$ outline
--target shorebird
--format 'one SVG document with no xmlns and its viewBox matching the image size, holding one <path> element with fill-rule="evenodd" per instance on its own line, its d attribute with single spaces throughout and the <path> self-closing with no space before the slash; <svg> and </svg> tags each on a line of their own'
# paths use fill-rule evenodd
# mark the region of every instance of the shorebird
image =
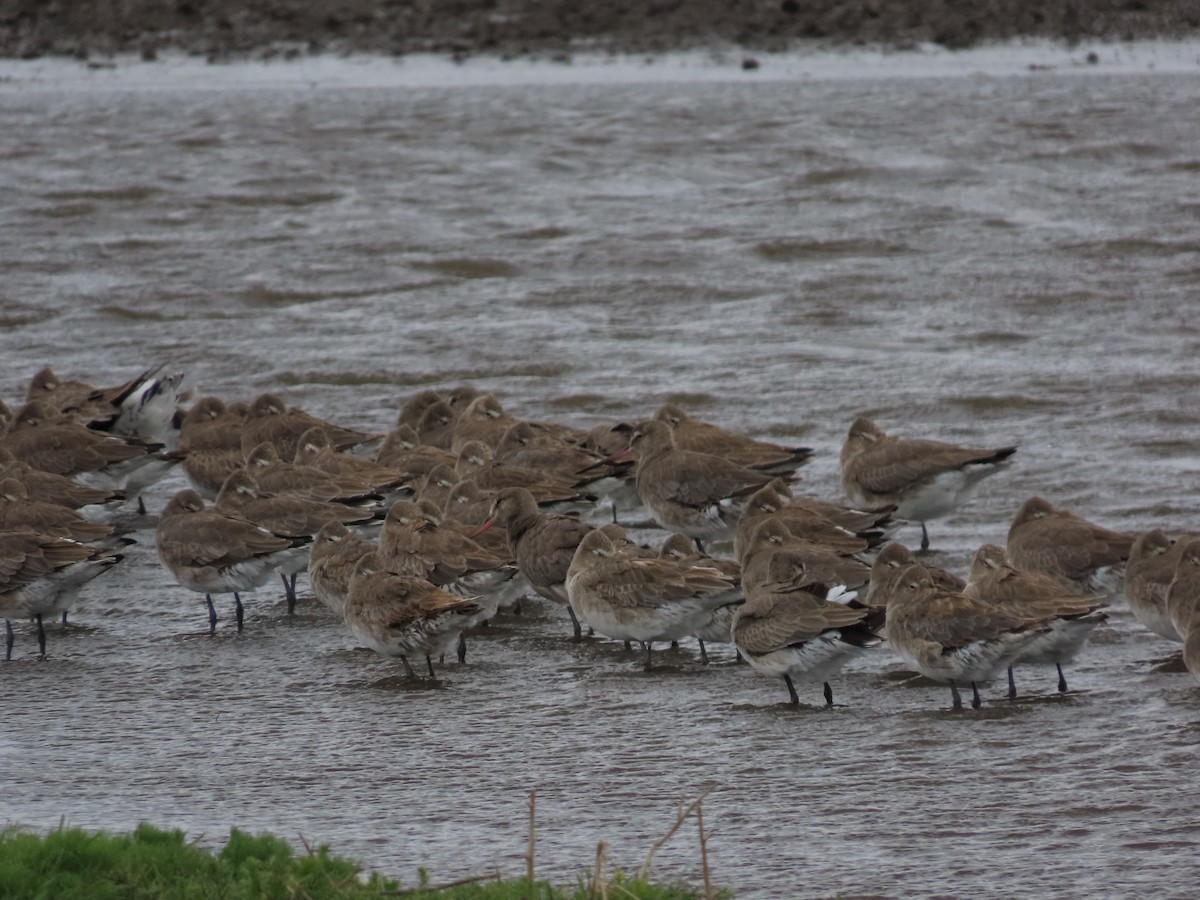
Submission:
<svg viewBox="0 0 1200 900">
<path fill-rule="evenodd" d="M 508 428 L 519 421 L 506 412 L 493 394 L 485 393 L 474 397 L 465 407 L 455 423 L 449 449 L 456 454 L 461 454 L 463 448 L 468 442 L 479 441 L 493 449 L 497 446 Z"/>
<path fill-rule="evenodd" d="M 681 407 L 673 403 L 666 403 L 655 413 L 654 418 L 667 424 L 671 429 L 676 445 L 682 449 L 718 456 L 747 467 L 775 475 L 788 475 L 809 461 L 813 452 L 809 447 L 787 447 L 776 443 L 754 439 L 728 430 L 714 424 L 690 417 Z"/>
<path fill-rule="evenodd" d="M 694 538 L 702 552 L 704 540 L 718 540 L 732 538 L 746 497 L 772 480 L 772 476 L 737 464 L 719 457 L 678 448 L 668 425 L 654 419 L 636 425 L 631 439 L 630 450 L 614 457 L 614 461 L 623 461 L 627 454 L 637 458 L 635 483 L 639 498 L 665 530 L 682 532 Z"/>
<path fill-rule="evenodd" d="M 844 555 L 862 553 L 883 540 L 884 532 L 874 529 L 865 535 L 856 533 L 836 523 L 811 505 L 791 501 L 790 493 L 780 493 L 780 488 L 786 489 L 786 485 L 777 480 L 766 485 L 750 496 L 738 524 L 734 542 L 734 553 L 739 559 L 745 554 L 745 546 L 757 526 L 768 519 L 782 523 L 793 536 L 817 543 Z"/>
<path fill-rule="evenodd" d="M 1173 541 L 1160 529 L 1154 529 L 1139 536 L 1132 546 L 1126 568 L 1125 594 L 1130 609 L 1134 616 L 1143 626 L 1167 640 L 1181 641 L 1185 638 L 1175 628 L 1167 609 L 1166 594 L 1175 574 L 1175 569 L 1187 539 Z"/>
<path fill-rule="evenodd" d="M 341 427 L 313 416 L 298 408 L 287 408 L 277 395 L 266 393 L 256 398 L 250 406 L 249 414 L 242 431 L 241 444 L 242 450 L 248 456 L 253 449 L 265 442 L 273 446 L 280 459 L 289 460 L 294 458 L 300 437 L 310 428 L 317 427 L 323 430 L 335 450 L 343 450 L 372 440 L 379 436 Z"/>
<path fill-rule="evenodd" d="M 442 528 L 439 519 L 424 512 L 416 502 L 400 500 L 389 508 L 380 533 L 377 555 L 381 564 L 390 572 L 422 578 L 461 596 L 468 595 L 475 601 L 476 611 L 470 625 L 493 618 L 501 604 L 515 602 L 514 594 L 524 590 L 524 580 L 518 580 L 519 570 L 506 556 L 498 556 L 451 528 Z M 465 662 L 466 650 L 465 638 L 460 635 L 458 650 L 459 662 Z"/>
<path fill-rule="evenodd" d="M 802 556 L 785 550 L 774 553 L 765 576 L 756 586 L 746 588 L 745 603 L 734 613 L 732 630 L 735 645 L 752 667 L 765 674 L 783 677 L 793 704 L 800 704 L 793 680 L 822 683 L 826 706 L 833 706 L 833 695 L 829 681 L 852 658 L 879 645 L 883 640 L 877 629 L 883 620 L 882 612 L 873 612 L 855 601 L 855 594 L 838 585 L 832 589 L 808 577 Z"/>
<path fill-rule="evenodd" d="M 125 384 L 110 388 L 97 388 L 79 381 L 62 381 L 48 368 L 42 369 L 31 379 L 27 400 L 42 400 L 55 409 L 81 419 L 92 429 L 149 442 L 163 442 L 168 437 L 180 397 L 180 388 L 184 376 L 181 371 L 160 376 L 162 365 L 146 370 Z"/>
<path fill-rule="evenodd" d="M 375 457 L 375 462 L 404 473 L 413 479 L 428 474 L 435 466 L 444 465 L 453 468 L 458 458 L 448 450 L 421 443 L 416 431 L 410 425 L 399 425 L 386 436 Z"/>
<path fill-rule="evenodd" d="M 17 414 L 0 443 L 16 458 L 39 470 L 74 478 L 77 482 L 101 489 L 123 490 L 131 497 L 165 473 L 177 460 L 169 459 L 159 452 L 163 446 L 115 436 L 88 428 L 81 422 L 61 416 L 40 401 L 28 401 Z"/>
<path fill-rule="evenodd" d="M 328 522 L 335 521 L 344 525 L 360 525 L 379 521 L 383 512 L 371 503 L 358 506 L 342 503 L 313 500 L 305 497 L 285 494 L 272 494 L 262 491 L 246 470 L 240 470 L 230 475 L 217 496 L 213 508 L 220 512 L 238 515 L 278 536 L 291 538 L 313 536 Z M 289 615 L 293 615 L 297 598 L 295 586 L 298 573 L 307 569 L 307 554 L 297 554 L 288 564 L 281 566 L 279 572 L 284 586 Z"/>
<path fill-rule="evenodd" d="M 1081 597 L 1066 589 L 1059 581 L 1039 573 L 1020 571 L 1010 565 L 1003 547 L 985 543 L 976 553 L 964 593 L 1012 614 L 1047 619 L 1051 629 L 1020 654 L 1013 662 L 1055 666 L 1058 674 L 1058 692 L 1069 690 L 1061 665 L 1077 655 L 1095 627 L 1107 620 L 1107 614 L 1101 611 L 1104 606 L 1099 597 Z M 1008 666 L 1009 700 L 1017 697 L 1012 664 Z"/>
<path fill-rule="evenodd" d="M 432 657 L 443 653 L 455 643 L 479 608 L 472 598 L 453 595 L 418 577 L 388 572 L 374 553 L 361 557 L 351 578 L 343 610 L 344 621 L 354 635 L 378 653 L 399 658 L 409 676 L 416 676 L 407 658 L 412 655 L 425 656 L 430 677 L 434 676 Z"/>
<path fill-rule="evenodd" d="M 422 445 L 427 445 L 450 451 L 454 435 L 455 427 L 460 413 L 444 401 L 440 400 L 426 407 L 415 428 Z"/>
<path fill-rule="evenodd" d="M 178 444 L 179 454 L 183 456 L 182 467 L 190 485 L 206 499 L 213 500 L 227 477 L 245 466 L 245 456 L 241 448 L 241 437 L 246 417 L 240 408 L 230 408 L 218 398 L 209 396 L 197 401 L 182 419 Z"/>
<path fill-rule="evenodd" d="M 407 474 L 364 458 L 334 450 L 325 431 L 320 428 L 310 428 L 301 435 L 293 462 L 297 465 L 308 466 L 335 475 L 355 476 L 363 480 L 373 491 L 383 494 L 405 492 L 412 495 L 408 483 L 410 478 Z"/>
<path fill-rule="evenodd" d="M 1200 613 L 1200 538 L 1191 537 L 1180 542 L 1183 546 L 1180 552 L 1172 580 L 1166 592 L 1166 608 L 1172 624 L 1177 632 L 1186 643 Z"/>
<path fill-rule="evenodd" d="M 830 585 L 843 585 L 852 591 L 866 585 L 872 568 L 852 555 L 845 555 L 809 540 L 793 536 L 784 523 L 767 517 L 755 526 L 751 535 L 744 543 L 744 553 L 740 560 L 742 567 L 742 581 L 745 588 L 750 590 L 766 578 L 772 555 L 781 550 L 786 550 L 804 559 L 807 576 L 812 582 Z"/>
<path fill-rule="evenodd" d="M 962 593 L 937 588 L 931 575 L 923 566 L 913 565 L 904 570 L 887 606 L 886 636 L 891 647 L 922 675 L 950 685 L 954 710 L 963 708 L 957 685 L 970 683 L 972 690 L 972 706 L 978 708 L 981 704 L 977 685 L 991 680 L 1048 632 L 1052 617 L 1031 616 L 1009 612 Z"/>
<path fill-rule="evenodd" d="M 1057 509 L 1041 497 L 1032 497 L 1024 502 L 1017 512 L 1008 532 L 1007 551 L 1010 562 L 1019 569 L 1042 573 L 1057 579 L 1079 595 L 1105 594 L 1115 598 L 1122 589 L 1125 565 L 1134 542 L 1134 536 L 1108 530 L 1065 510 Z"/>
<path fill-rule="evenodd" d="M 546 470 L 509 465 L 496 460 L 490 447 L 482 442 L 473 440 L 465 443 L 461 446 L 455 468 L 455 474 L 458 480 L 471 479 L 483 490 L 498 490 L 508 487 L 522 487 L 528 489 L 539 503 L 578 501 L 594 501 L 595 497 L 582 492 L 576 480 Z"/>
<path fill-rule="evenodd" d="M 359 560 L 375 551 L 375 545 L 337 521 L 329 521 L 321 527 L 314 539 L 308 562 L 308 576 L 314 594 L 323 604 L 340 617 L 343 613 L 351 579 Z"/>
<path fill-rule="evenodd" d="M 671 641 L 693 634 L 705 624 L 714 609 L 734 601 L 741 592 L 735 581 L 718 570 L 660 558 L 634 558 L 623 554 L 601 528 L 585 536 L 577 548 L 566 579 L 566 588 L 570 603 L 584 621 L 598 632 L 614 639 L 639 642 L 646 651 L 646 671 L 652 668 L 652 646 L 654 642 Z"/>
<path fill-rule="evenodd" d="M 31 498 L 76 510 L 91 506 L 101 509 L 113 507 L 124 502 L 125 496 L 121 491 L 93 488 L 78 484 L 68 477 L 38 470 L 17 459 L 6 449 L 0 446 L 0 478 L 13 478 L 22 483 Z"/>
<path fill-rule="evenodd" d="M 240 593 L 253 590 L 263 585 L 277 569 L 306 554 L 310 537 L 283 537 L 254 524 L 242 517 L 206 507 L 200 495 L 192 489 L 184 489 L 173 496 L 161 514 L 156 533 L 156 546 L 160 560 L 181 586 L 193 591 L 205 594 L 209 615 L 210 633 L 215 633 L 217 618 L 211 597 L 212 593 L 234 593 L 238 632 L 242 630 L 244 613 Z"/>
<path fill-rule="evenodd" d="M 966 501 L 981 480 L 1001 469 L 1016 451 L 1016 446 L 987 449 L 962 447 L 933 440 L 910 440 L 888 435 L 867 417 L 859 417 L 851 425 L 840 454 L 840 472 L 843 489 L 853 502 L 871 507 L 896 504 L 898 516 L 920 522 L 922 530 L 921 550 L 927 550 L 930 546 L 926 522 L 945 517 Z"/>
<path fill-rule="evenodd" d="M 677 532 L 670 535 L 661 546 L 658 555 L 691 565 L 716 569 L 731 578 L 739 587 L 742 579 L 741 565 L 734 560 L 714 558 L 697 551 L 691 537 Z M 702 663 L 709 664 L 706 643 L 733 643 L 732 627 L 734 615 L 744 602 L 744 596 L 739 595 L 729 603 L 714 610 L 709 620 L 694 633 L 699 645 Z"/>
<path fill-rule="evenodd" d="M 431 389 L 424 389 L 411 396 L 398 413 L 394 430 L 399 429 L 406 426 L 415 430 L 417 425 L 426 409 L 442 400 L 441 396 L 435 391 Z"/>
<path fill-rule="evenodd" d="M 37 533 L 28 529 L 17 531 L 0 531 L 0 617 L 6 620 L 6 659 L 11 659 L 14 638 L 11 618 L 33 618 L 36 622 L 40 656 L 45 657 L 46 641 L 43 618 L 67 612 L 82 586 L 121 561 L 123 556 L 70 540 Z"/>
<path fill-rule="evenodd" d="M 919 562 L 909 548 L 898 542 L 893 541 L 885 545 L 877 555 L 871 567 L 868 592 L 865 599 L 866 605 L 873 607 L 886 607 L 895 589 L 902 579 L 905 569 L 913 565 L 921 565 L 931 576 L 935 585 L 938 589 L 950 591 L 961 591 L 966 585 L 966 581 L 944 569 L 925 565 Z"/>
<path fill-rule="evenodd" d="M 281 459 L 272 445 L 265 442 L 258 445 L 247 455 L 245 469 L 259 489 L 269 494 L 291 494 L 328 502 L 347 502 L 382 501 L 382 496 L 375 491 L 369 479 L 364 479 L 354 475 L 336 475 L 308 466 L 289 463 Z"/>
<path fill-rule="evenodd" d="M 487 520 L 473 533 L 472 538 L 498 524 L 503 528 L 519 570 L 537 594 L 566 608 L 571 619 L 575 641 L 582 640 L 582 630 L 577 616 L 570 603 L 566 587 L 566 580 L 576 549 L 592 528 L 582 521 L 570 516 L 546 512 L 539 508 L 533 495 L 526 488 L 514 487 L 500 490 L 492 501 Z"/>
<path fill-rule="evenodd" d="M 32 499 L 23 482 L 13 478 L 3 478 L 0 482 L 0 530 L 7 531 L 27 528 L 41 534 L 72 539 L 84 543 L 100 541 L 112 535 L 115 529 L 112 525 L 90 521 L 74 510 L 67 507 Z"/>
</svg>

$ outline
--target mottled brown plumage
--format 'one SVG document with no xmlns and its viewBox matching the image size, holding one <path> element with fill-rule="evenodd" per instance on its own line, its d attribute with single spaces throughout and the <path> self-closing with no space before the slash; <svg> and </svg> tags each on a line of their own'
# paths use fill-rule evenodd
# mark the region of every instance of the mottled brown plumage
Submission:
<svg viewBox="0 0 1200 900">
<path fill-rule="evenodd" d="M 932 440 L 911 440 L 887 435 L 870 419 L 861 416 L 852 423 L 840 454 L 840 472 L 843 488 L 854 503 L 873 507 L 895 504 L 900 517 L 914 520 L 922 524 L 922 549 L 928 549 L 929 543 L 925 522 L 948 515 L 968 499 L 978 482 L 999 470 L 1016 451 L 1016 446 L 988 449 L 962 447 Z"/>
<path fill-rule="evenodd" d="M 1153 529 L 1139 536 L 1132 546 L 1126 568 L 1125 595 L 1131 611 L 1137 620 L 1148 629 L 1166 639 L 1174 641 L 1184 640 L 1171 621 L 1166 604 L 1166 592 L 1174 577 L 1177 564 L 1185 543 L 1183 538 L 1173 541 L 1160 529 Z"/>
<path fill-rule="evenodd" d="M 1132 535 L 1118 533 L 1094 524 L 1066 510 L 1057 509 L 1041 497 L 1031 497 L 1020 507 L 1010 527 L 1007 540 L 1007 552 L 1010 562 L 1019 569 L 1042 573 L 1057 579 L 1078 594 L 1106 593 L 1113 596 L 1123 589 L 1124 568 L 1135 539 Z"/>
<path fill-rule="evenodd" d="M 777 475 L 790 474 L 810 460 L 813 451 L 806 447 L 786 447 L 777 443 L 759 440 L 733 432 L 711 423 L 690 417 L 678 404 L 667 403 L 656 412 L 654 418 L 665 423 L 671 428 L 676 445 L 681 449 L 714 455 L 746 467 Z"/>
</svg>

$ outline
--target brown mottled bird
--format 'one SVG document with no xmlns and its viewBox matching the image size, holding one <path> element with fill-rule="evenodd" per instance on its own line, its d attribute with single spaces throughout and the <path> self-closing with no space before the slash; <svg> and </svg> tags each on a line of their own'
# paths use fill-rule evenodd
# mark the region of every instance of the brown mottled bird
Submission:
<svg viewBox="0 0 1200 900">
<path fill-rule="evenodd" d="M 160 560 L 181 586 L 205 595 L 209 613 L 210 633 L 215 633 L 217 617 L 211 598 L 212 593 L 234 593 L 238 631 L 242 631 L 244 611 L 239 593 L 253 590 L 263 585 L 277 569 L 306 554 L 311 538 L 278 535 L 247 520 L 241 516 L 206 507 L 203 500 L 195 490 L 185 489 L 174 495 L 163 510 L 156 530 L 156 544 Z"/>
<path fill-rule="evenodd" d="M 693 634 L 704 625 L 716 608 L 735 601 L 741 594 L 737 582 L 719 570 L 662 557 L 640 558 L 622 553 L 602 528 L 587 533 L 576 549 L 566 580 L 568 600 L 579 616 L 599 633 L 619 640 L 638 641 L 646 650 L 646 669 L 650 670 L 652 645 L 657 641 L 672 641 Z"/>
<path fill-rule="evenodd" d="M 308 576 L 315 596 L 337 615 L 342 616 L 352 576 L 359 560 L 375 551 L 375 545 L 336 520 L 323 525 L 314 538 L 308 561 Z"/>
<path fill-rule="evenodd" d="M 985 543 L 974 556 L 968 583 L 962 593 L 992 604 L 1002 610 L 1048 621 L 1051 627 L 1043 637 L 1020 654 L 1013 662 L 1055 666 L 1058 674 L 1058 691 L 1065 692 L 1069 689 L 1061 666 L 1076 656 L 1094 629 L 1108 618 L 1099 597 L 1087 598 L 1078 596 L 1057 580 L 1039 573 L 1021 571 L 1010 565 L 1003 547 Z M 1008 668 L 1009 700 L 1017 696 L 1012 664 Z"/>
<path fill-rule="evenodd" d="M 263 491 L 247 471 L 241 470 L 230 475 L 216 498 L 214 509 L 221 512 L 239 515 L 275 534 L 287 537 L 313 536 L 328 522 L 335 521 L 344 525 L 365 524 L 382 517 L 382 511 L 374 504 L 358 505 L 322 501 L 289 494 L 273 494 Z M 293 614 L 297 599 L 295 585 L 297 574 L 307 568 L 307 557 L 298 554 L 290 564 L 280 567 L 280 576 L 283 582 L 289 615 Z"/>
<path fill-rule="evenodd" d="M 1007 552 L 1010 562 L 1019 569 L 1046 574 L 1056 579 L 1079 595 L 1106 594 L 1115 597 L 1123 588 L 1124 569 L 1135 539 L 1132 535 L 1118 533 L 1094 524 L 1070 512 L 1056 508 L 1047 501 L 1035 496 L 1025 501 L 1018 510 L 1008 532 Z"/>
<path fill-rule="evenodd" d="M 300 437 L 310 428 L 319 427 L 326 433 L 332 447 L 338 450 L 344 450 L 373 439 L 378 436 L 341 427 L 317 418 L 298 408 L 288 408 L 277 395 L 266 393 L 256 398 L 250 407 L 248 416 L 243 429 L 241 443 L 243 452 L 248 455 L 256 447 L 264 442 L 272 445 L 281 459 L 290 460 L 294 458 Z"/>
<path fill-rule="evenodd" d="M 5 478 L 0 481 L 0 530 L 9 531 L 27 528 L 38 533 L 61 538 L 69 538 L 83 543 L 99 541 L 113 534 L 115 528 L 111 525 L 90 521 L 71 508 L 32 499 L 22 482 L 13 478 Z"/>
<path fill-rule="evenodd" d="M 14 640 L 11 618 L 32 618 L 36 621 L 40 655 L 45 657 L 46 642 L 43 617 L 67 612 L 82 586 L 120 562 L 123 557 L 94 547 L 25 529 L 18 531 L 0 531 L 0 617 L 6 620 L 6 659 L 11 659 Z"/>
<path fill-rule="evenodd" d="M 581 640 L 582 632 L 577 615 L 570 605 L 565 582 L 576 548 L 592 528 L 584 522 L 571 516 L 543 511 L 532 494 L 525 488 L 511 487 L 500 490 L 493 499 L 487 521 L 476 531 L 477 535 L 498 524 L 504 529 L 518 568 L 533 589 L 541 596 L 566 608 L 571 619 L 575 640 Z"/>
<path fill-rule="evenodd" d="M 388 570 L 375 554 L 369 553 L 360 558 L 351 579 L 343 610 L 344 620 L 354 635 L 378 653 L 400 658 L 408 675 L 416 675 L 407 658 L 412 655 L 424 655 L 430 676 L 434 676 L 432 656 L 441 655 L 456 642 L 479 609 L 473 599 L 454 595 L 419 577 L 399 574 Z"/>
<path fill-rule="evenodd" d="M 639 424 L 634 430 L 629 451 L 637 460 L 635 483 L 639 497 L 660 525 L 669 531 L 679 531 L 693 537 L 702 551 L 702 540 L 721 540 L 733 537 L 746 497 L 772 480 L 772 476 L 731 462 L 721 457 L 681 449 L 676 446 L 669 426 L 657 420 L 649 420 Z M 624 458 L 624 454 L 618 454 L 617 462 Z"/>
<path fill-rule="evenodd" d="M 965 580 L 943 569 L 920 563 L 910 549 L 903 544 L 893 541 L 885 545 L 876 556 L 871 567 L 868 592 L 865 601 L 870 607 L 886 607 L 895 588 L 899 585 L 905 569 L 914 565 L 921 565 L 930 575 L 937 589 L 948 591 L 960 591 L 967 585 Z"/>
<path fill-rule="evenodd" d="M 807 447 L 787 447 L 771 442 L 754 439 L 725 429 L 714 424 L 690 417 L 681 407 L 673 403 L 667 403 L 655 413 L 654 418 L 665 423 L 671 428 L 676 445 L 682 449 L 719 456 L 741 465 L 775 475 L 788 475 L 810 460 L 813 450 Z"/>
<path fill-rule="evenodd" d="M 843 488 L 854 503 L 874 507 L 895 504 L 900 517 L 917 521 L 922 527 L 922 550 L 930 548 L 926 522 L 947 516 L 968 499 L 980 481 L 1000 470 L 1017 450 L 1016 446 L 987 449 L 962 447 L 938 441 L 903 439 L 885 434 L 870 418 L 859 417 L 851 425 L 840 454 L 840 471 Z"/>
<path fill-rule="evenodd" d="M 411 478 L 424 475 L 437 465 L 445 465 L 453 468 L 458 458 L 448 450 L 421 443 L 415 429 L 407 425 L 400 425 L 391 431 L 384 440 L 376 454 L 375 461 L 380 464 L 404 473 Z"/>
<path fill-rule="evenodd" d="M 890 646 L 922 675 L 950 685 L 954 709 L 961 709 L 962 701 L 956 686 L 969 683 L 973 693 L 972 707 L 981 706 L 977 685 L 989 681 L 1043 637 L 1055 617 L 1011 612 L 963 593 L 938 588 L 929 572 L 921 565 L 905 568 L 888 602 L 886 633 Z"/>
<path fill-rule="evenodd" d="M 1200 538 L 1188 537 L 1183 543 L 1172 581 L 1166 593 L 1166 605 L 1172 624 L 1185 643 L 1185 662 L 1194 674 L 1200 675 L 1188 660 L 1186 646 L 1191 638 L 1191 634 L 1200 624 Z"/>
<path fill-rule="evenodd" d="M 1176 641 L 1184 640 L 1171 621 L 1166 602 L 1166 593 L 1175 575 L 1175 570 L 1188 534 L 1173 542 L 1163 530 L 1155 528 L 1139 536 L 1132 546 L 1126 568 L 1125 594 L 1131 612 L 1142 625 L 1167 640 Z"/>
<path fill-rule="evenodd" d="M 735 645 L 752 667 L 763 673 L 784 678 L 792 704 L 800 703 L 793 680 L 822 683 L 827 707 L 833 705 L 833 695 L 829 680 L 851 659 L 880 644 L 883 640 L 877 630 L 882 621 L 882 614 L 859 604 L 841 588 L 832 591 L 808 576 L 803 556 L 782 549 L 773 554 L 763 578 L 755 586 L 746 588 L 745 602 L 734 615 L 732 629 Z"/>
</svg>

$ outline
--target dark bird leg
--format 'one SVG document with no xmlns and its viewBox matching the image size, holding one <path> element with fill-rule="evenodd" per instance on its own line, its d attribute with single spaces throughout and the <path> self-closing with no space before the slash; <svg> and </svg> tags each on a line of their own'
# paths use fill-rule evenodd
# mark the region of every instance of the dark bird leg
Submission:
<svg viewBox="0 0 1200 900">
<path fill-rule="evenodd" d="M 625 650 L 628 652 L 632 650 L 632 646 L 630 641 L 625 641 L 624 644 Z"/>
<path fill-rule="evenodd" d="M 218 619 L 216 611 L 210 594 L 205 594 L 208 611 L 208 615 L 210 627 L 210 635 L 214 635 Z"/>
<path fill-rule="evenodd" d="M 293 573 L 290 577 L 281 572 L 280 575 L 285 591 L 285 597 L 287 601 L 287 611 L 289 616 L 293 615 L 296 603 L 295 582 L 298 573 Z"/>
<path fill-rule="evenodd" d="M 739 663 L 744 661 L 743 657 L 739 650 L 735 650 L 735 662 L 739 662 Z"/>
<path fill-rule="evenodd" d="M 925 523 L 921 523 L 922 532 L 921 551 L 927 551 L 930 546 L 930 542 Z"/>
<path fill-rule="evenodd" d="M 578 619 L 573 609 L 569 603 L 567 606 L 568 611 L 573 627 L 573 637 L 574 641 L 578 642 L 582 640 L 582 630 Z"/>
<path fill-rule="evenodd" d="M 648 672 L 652 670 L 652 660 L 651 656 L 652 646 L 652 642 L 639 642 L 646 651 L 646 661 L 643 670 Z"/>
<path fill-rule="evenodd" d="M 10 620 L 5 619 L 6 637 L 6 660 L 10 661 L 11 659 L 14 642 L 14 631 Z"/>
<path fill-rule="evenodd" d="M 38 632 L 37 631 L 40 655 L 44 659 L 46 652 L 45 643 L 46 645 L 42 616 L 40 613 L 35 616 Z"/>
<path fill-rule="evenodd" d="M 234 592 L 235 602 L 237 629 L 239 633 L 243 630 L 244 620 L 244 608 L 238 592 Z"/>
<path fill-rule="evenodd" d="M 1017 695 L 1015 684 L 1013 668 L 1011 665 L 1008 669 L 1008 698 L 1010 701 L 1016 699 Z"/>
<path fill-rule="evenodd" d="M 68 611 L 64 610 L 61 617 L 61 623 L 64 627 L 68 625 Z"/>
<path fill-rule="evenodd" d="M 825 682 L 823 685 L 823 691 L 827 707 L 834 707 L 832 690 L 829 683 Z"/>
<path fill-rule="evenodd" d="M 790 701 L 792 705 L 799 705 L 800 701 L 792 681 L 789 675 L 784 674 L 783 678 L 790 694 Z"/>
<path fill-rule="evenodd" d="M 147 512 L 145 504 L 143 499 L 139 494 L 138 501 L 138 515 L 145 516 Z"/>
<path fill-rule="evenodd" d="M 511 614 L 515 616 L 520 616 L 523 614 L 522 605 L 522 598 L 518 598 L 513 605 L 511 609 Z"/>
<path fill-rule="evenodd" d="M 416 677 L 416 674 L 405 655 L 399 657 L 404 666 L 407 677 Z"/>
<path fill-rule="evenodd" d="M 465 664 L 466 661 L 467 647 L 464 635 L 460 632 L 458 639 L 457 652 L 458 660 L 460 664 Z"/>
<path fill-rule="evenodd" d="M 1059 679 L 1058 684 L 1058 691 L 1063 693 L 1067 692 L 1068 688 L 1064 673 L 1061 667 L 1061 664 L 1056 663 L 1056 668 L 1058 672 Z"/>
<path fill-rule="evenodd" d="M 953 704 L 952 707 L 955 710 L 961 710 L 963 707 L 961 697 L 954 682 L 950 681 L 950 686 L 952 693 Z"/>
<path fill-rule="evenodd" d="M 693 539 L 699 553 L 702 554 L 706 554 L 705 549 L 701 541 L 698 537 L 694 537 Z"/>
<path fill-rule="evenodd" d="M 431 677 L 435 677 L 434 669 L 431 658 L 428 654 L 425 658 L 426 658 L 429 676 Z"/>
<path fill-rule="evenodd" d="M 972 707 L 976 709 L 980 708 L 982 704 L 976 683 L 972 680 L 971 685 L 973 694 L 972 703 Z"/>
<path fill-rule="evenodd" d="M 709 664 L 709 660 L 703 640 L 698 639 L 700 650 L 702 664 L 706 665 Z"/>
</svg>

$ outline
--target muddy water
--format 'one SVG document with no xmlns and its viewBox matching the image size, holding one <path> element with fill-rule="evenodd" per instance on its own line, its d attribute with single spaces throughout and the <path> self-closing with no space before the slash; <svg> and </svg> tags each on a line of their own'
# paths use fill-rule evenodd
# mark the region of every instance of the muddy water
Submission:
<svg viewBox="0 0 1200 900">
<path fill-rule="evenodd" d="M 805 477 L 813 494 L 837 498 L 836 454 L 850 419 L 867 412 L 893 432 L 1021 447 L 1016 463 L 956 517 L 932 527 L 938 562 L 961 571 L 981 541 L 1002 541 L 1015 506 L 1035 492 L 1116 529 L 1197 528 L 1200 246 L 1200 125 L 1196 73 L 1010 76 L 599 84 L 394 88 L 168 83 L 139 88 L 0 83 L 0 316 L 5 400 L 16 403 L 37 367 L 114 383 L 155 360 L 186 370 L 197 390 L 233 399 L 272 389 L 319 414 L 359 427 L 385 429 L 413 390 L 470 381 L 496 392 L 514 413 L 577 423 L 644 415 L 669 398 L 726 426 L 818 448 Z M 437 681 L 409 682 L 310 602 L 291 620 L 271 587 L 249 600 L 246 632 L 235 635 L 227 602 L 217 637 L 208 638 L 202 599 L 174 585 L 156 561 L 149 517 L 126 563 L 90 587 L 67 632 L 52 627 L 47 661 L 22 622 L 14 661 L 1 666 L 0 821 L 127 828 L 143 819 L 184 828 L 216 845 L 231 825 L 317 840 L 411 882 L 423 865 L 438 882 L 488 870 L 522 873 L 528 790 L 538 788 L 538 871 L 569 882 L 607 840 L 615 866 L 633 870 L 684 802 L 718 781 L 704 807 L 714 878 L 744 896 L 1190 894 L 1200 873 L 1194 797 L 1200 694 L 1190 676 L 1162 663 L 1174 650 L 1119 609 L 1069 674 L 1072 692 L 1060 698 L 1047 671 L 1022 671 L 1024 698 L 952 715 L 945 689 L 910 677 L 886 650 L 852 667 L 833 687 L 842 707 L 826 712 L 814 687 L 791 709 L 784 689 L 720 653 L 704 668 L 686 644 L 646 675 L 616 642 L 569 643 L 566 620 L 537 603 L 472 638 L 467 666 L 448 665 Z M 689 825 L 656 858 L 659 875 L 700 878 L 698 841 Z M 183 482 L 177 475 L 147 495 L 152 515 Z"/>
</svg>

